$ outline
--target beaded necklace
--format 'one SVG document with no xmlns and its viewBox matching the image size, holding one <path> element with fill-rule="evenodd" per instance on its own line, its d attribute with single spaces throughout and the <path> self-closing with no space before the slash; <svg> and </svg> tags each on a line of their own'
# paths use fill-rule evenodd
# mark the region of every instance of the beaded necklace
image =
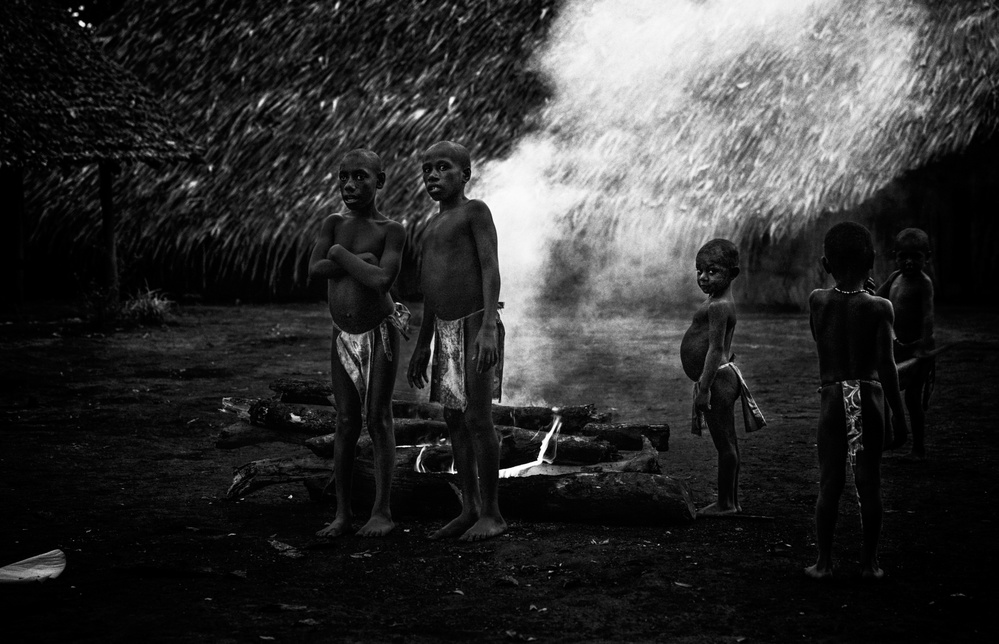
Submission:
<svg viewBox="0 0 999 644">
<path fill-rule="evenodd" d="M 864 289 L 852 290 L 849 291 L 841 289 L 837 287 L 832 288 L 837 292 L 846 295 L 852 295 L 866 292 Z"/>
</svg>

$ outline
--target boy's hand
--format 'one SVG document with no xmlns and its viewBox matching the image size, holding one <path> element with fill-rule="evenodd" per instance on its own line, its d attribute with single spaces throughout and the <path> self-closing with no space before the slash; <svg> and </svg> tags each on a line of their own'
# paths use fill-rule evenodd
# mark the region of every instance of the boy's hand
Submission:
<svg viewBox="0 0 999 644">
<path fill-rule="evenodd" d="M 700 389 L 694 399 L 694 405 L 696 410 L 700 412 L 704 412 L 711 409 L 710 400 L 710 388 Z"/>
<path fill-rule="evenodd" d="M 474 345 L 474 355 L 473 359 L 476 364 L 476 371 L 479 373 L 484 373 L 494 366 L 498 361 L 497 332 L 495 327 L 488 329 L 483 324 L 478 333 Z"/>
<path fill-rule="evenodd" d="M 369 264 L 374 265 L 378 265 L 380 259 L 373 254 L 369 252 L 364 252 L 366 253 L 361 253 L 356 256 L 363 261 Z"/>
<path fill-rule="evenodd" d="M 410 386 L 422 389 L 427 382 L 426 372 L 430 359 L 430 350 L 429 346 L 419 346 L 418 344 L 413 353 L 409 366 L 407 377 Z"/>
<path fill-rule="evenodd" d="M 335 254 L 335 250 L 341 246 L 338 244 L 333 244 L 329 249 L 326 254 L 326 259 L 331 260 L 329 261 L 334 261 L 333 255 Z"/>
</svg>

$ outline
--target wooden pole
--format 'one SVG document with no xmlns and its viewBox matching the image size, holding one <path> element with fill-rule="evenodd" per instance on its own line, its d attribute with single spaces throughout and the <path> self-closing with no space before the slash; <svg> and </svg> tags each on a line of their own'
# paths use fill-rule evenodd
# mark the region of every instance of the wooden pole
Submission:
<svg viewBox="0 0 999 644">
<path fill-rule="evenodd" d="M 105 301 L 109 312 L 115 311 L 119 302 L 119 278 L 115 232 L 116 218 L 113 205 L 112 178 L 117 169 L 116 164 L 108 160 L 104 159 L 99 162 L 100 188 L 100 198 L 105 252 L 104 285 L 107 290 Z"/>
</svg>

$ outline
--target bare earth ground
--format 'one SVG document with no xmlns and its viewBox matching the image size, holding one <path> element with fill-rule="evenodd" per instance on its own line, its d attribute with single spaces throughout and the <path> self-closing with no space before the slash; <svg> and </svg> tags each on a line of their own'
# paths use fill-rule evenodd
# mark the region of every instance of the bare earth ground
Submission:
<svg viewBox="0 0 999 644">
<path fill-rule="evenodd" d="M 859 515 L 848 489 L 837 534 L 838 579 L 825 585 L 805 579 L 801 569 L 814 561 L 813 507 L 817 476 L 813 429 L 818 407 L 815 360 L 804 316 L 744 315 L 735 336 L 739 361 L 772 425 L 743 440 L 742 504 L 747 511 L 773 520 L 704 519 L 668 529 L 514 522 L 508 535 L 478 544 L 429 542 L 424 536 L 440 522 L 408 518 L 398 509 L 399 528 L 383 541 L 348 537 L 322 548 L 312 534 L 329 520 L 329 508 L 309 500 L 301 484 L 271 487 L 237 502 L 224 499 L 233 466 L 292 448 L 248 448 L 228 453 L 213 446 L 219 428 L 232 420 L 218 412 L 223 395 L 268 396 L 268 384 L 277 377 L 327 377 L 328 323 L 322 305 L 185 307 L 172 326 L 93 336 L 79 324 L 33 314 L 0 327 L 0 484 L 3 520 L 0 524 L 0 565 L 61 547 L 69 564 L 62 577 L 39 585 L 0 586 L 0 640 L 14 641 L 183 642 L 340 641 L 349 642 L 526 641 L 815 642 L 948 642 L 995 641 L 997 518 L 997 312 L 947 309 L 938 316 L 939 340 L 961 342 L 939 359 L 938 386 L 929 415 L 928 460 L 922 463 L 889 453 L 884 463 L 886 517 L 881 561 L 889 576 L 879 584 L 858 579 Z M 679 371 L 676 349 L 687 316 L 668 320 L 552 320 L 547 331 L 509 336 L 514 363 L 530 354 L 556 367 L 548 374 L 510 366 L 509 390 L 518 397 L 615 406 L 623 419 L 669 422 L 673 428 L 671 450 L 660 455 L 665 472 L 686 481 L 698 507 L 712 500 L 715 470 L 711 441 L 686 432 L 689 384 Z M 268 543 L 273 539 L 300 548 L 305 557 L 289 558 Z"/>
</svg>

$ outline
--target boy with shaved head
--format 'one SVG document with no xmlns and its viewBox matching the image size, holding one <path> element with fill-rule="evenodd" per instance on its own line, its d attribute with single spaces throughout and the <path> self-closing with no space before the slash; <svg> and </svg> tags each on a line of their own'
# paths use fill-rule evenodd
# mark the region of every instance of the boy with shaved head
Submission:
<svg viewBox="0 0 999 644">
<path fill-rule="evenodd" d="M 810 323 L 818 354 L 821 398 L 817 434 L 820 486 L 815 512 L 818 553 L 817 562 L 804 571 L 812 578 L 823 579 L 833 576 L 832 545 L 840 497 L 845 484 L 847 462 L 852 466 L 861 513 L 863 540 L 860 563 L 863 578 L 879 579 L 883 576 L 878 560 L 878 547 L 882 523 L 882 509 L 880 463 L 883 449 L 892 429 L 885 423 L 884 402 L 888 403 L 894 415 L 895 431 L 901 434 L 907 433 L 893 350 L 893 307 L 888 300 L 870 294 L 866 289 L 874 258 L 873 241 L 869 230 L 854 222 L 842 222 L 830 228 L 824 239 L 823 267 L 835 280 L 834 288 L 814 290 L 809 297 Z"/>
<path fill-rule="evenodd" d="M 395 460 L 395 443 L 391 403 L 398 362 L 400 332 L 406 333 L 409 314 L 402 305 L 393 303 L 389 291 L 399 273 L 405 236 L 404 226 L 384 216 L 377 208 L 377 191 L 384 186 L 385 177 L 379 157 L 369 150 L 355 149 L 342 158 L 338 174 L 338 185 L 346 211 L 325 218 L 310 259 L 309 277 L 328 279 L 328 306 L 332 318 L 331 379 L 337 410 L 334 449 L 334 473 L 337 501 L 335 519 L 316 534 L 323 537 L 337 537 L 350 531 L 352 522 L 351 487 L 355 451 L 365 417 L 373 448 L 376 492 L 370 518 L 356 534 L 365 537 L 385 536 L 394 528 L 390 507 L 390 490 Z"/>
<path fill-rule="evenodd" d="M 423 154 L 422 171 L 426 191 L 439 205 L 439 212 L 428 222 L 423 243 L 420 283 L 424 299 L 424 311 L 419 337 L 408 369 L 409 385 L 421 388 L 427 383 L 426 370 L 430 360 L 430 343 L 434 340 L 430 399 L 443 405 L 462 494 L 462 510 L 459 516 L 431 535 L 432 540 L 453 536 L 465 541 L 476 541 L 498 536 L 508 529 L 498 505 L 499 441 L 492 422 L 492 399 L 499 397 L 503 350 L 503 328 L 498 316 L 500 281 L 497 252 L 497 236 L 491 213 L 485 202 L 465 196 L 465 186 L 471 174 L 469 153 L 462 145 L 444 140 L 433 145 Z"/>
</svg>

